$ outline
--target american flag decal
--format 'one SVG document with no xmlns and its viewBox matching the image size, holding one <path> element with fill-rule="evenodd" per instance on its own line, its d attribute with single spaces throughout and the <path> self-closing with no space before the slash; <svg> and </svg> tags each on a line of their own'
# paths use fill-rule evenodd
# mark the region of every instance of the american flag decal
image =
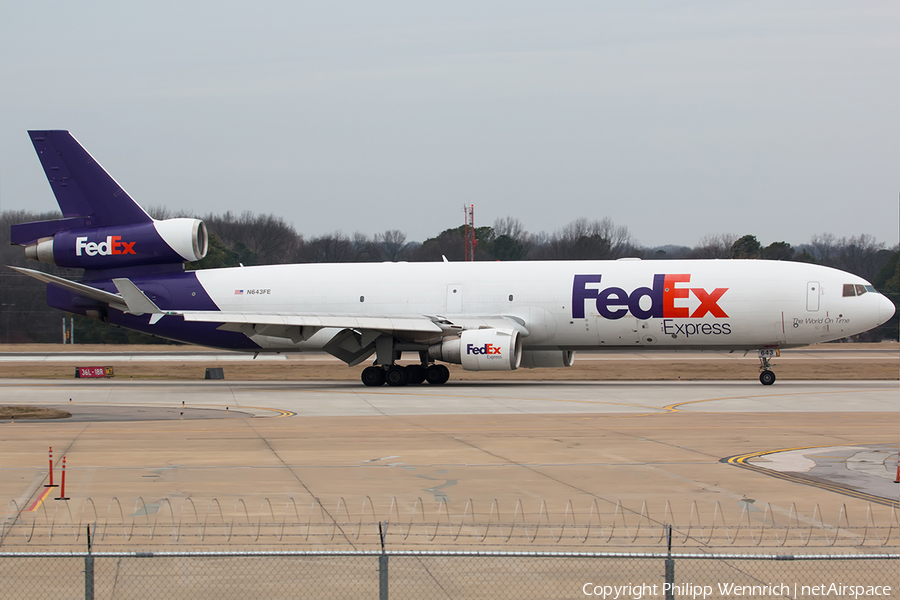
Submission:
<svg viewBox="0 0 900 600">
<path fill-rule="evenodd" d="M 243 290 L 235 290 L 234 294 L 237 295 L 243 295 Z"/>
</svg>

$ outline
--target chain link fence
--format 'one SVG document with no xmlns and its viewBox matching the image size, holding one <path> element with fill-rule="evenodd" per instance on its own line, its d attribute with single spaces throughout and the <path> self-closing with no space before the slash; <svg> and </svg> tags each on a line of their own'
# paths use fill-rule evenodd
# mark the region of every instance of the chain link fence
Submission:
<svg viewBox="0 0 900 600">
<path fill-rule="evenodd" d="M 845 505 L 827 515 L 816 503 L 812 511 L 801 512 L 793 502 L 787 510 L 767 504 L 756 507 L 742 501 L 740 510 L 722 504 L 673 506 L 667 501 L 653 505 L 613 503 L 593 500 L 576 508 L 572 499 L 551 509 L 546 501 L 532 502 L 527 511 L 522 500 L 503 505 L 497 500 L 478 506 L 470 499 L 451 508 L 448 501 L 403 503 L 395 497 L 378 507 L 367 495 L 361 505 L 352 506 L 342 497 L 327 509 L 317 497 L 305 506 L 291 498 L 282 504 L 265 499 L 255 508 L 241 498 L 234 500 L 233 508 L 215 498 L 203 500 L 186 497 L 177 502 L 167 498 L 148 503 L 139 498 L 132 503 L 113 498 L 105 502 L 88 498 L 80 502 L 40 503 L 31 509 L 9 500 L 5 518 L 0 518 L 0 550 L 11 551 L 42 548 L 52 550 L 83 550 L 88 526 L 96 550 L 157 549 L 162 546 L 209 550 L 296 549 L 362 549 L 379 547 L 380 527 L 388 547 L 397 550 L 441 549 L 448 550 L 501 545 L 507 550 L 527 550 L 552 547 L 560 551 L 609 551 L 626 548 L 636 551 L 652 551 L 667 547 L 667 531 L 671 531 L 671 543 L 683 551 L 731 548 L 755 548 L 790 552 L 789 548 L 868 548 L 874 552 L 895 549 L 900 541 L 900 512 L 898 508 L 865 504 Z"/>
<path fill-rule="evenodd" d="M 853 554 L 779 555 L 719 554 L 388 551 L 342 551 L 320 552 L 192 552 L 0 553 L 0 598 L 70 599 L 191 598 L 201 599 L 288 598 L 418 599 L 435 598 L 534 599 L 579 598 L 628 599 L 721 598 L 900 598 L 900 554 Z"/>
</svg>

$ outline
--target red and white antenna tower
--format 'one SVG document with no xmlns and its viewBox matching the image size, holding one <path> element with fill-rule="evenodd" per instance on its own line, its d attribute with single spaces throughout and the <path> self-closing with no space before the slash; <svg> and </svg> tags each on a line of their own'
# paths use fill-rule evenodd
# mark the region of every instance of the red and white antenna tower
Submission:
<svg viewBox="0 0 900 600">
<path fill-rule="evenodd" d="M 477 245 L 477 240 L 475 236 L 474 219 L 474 205 L 464 205 L 465 221 L 465 261 L 474 261 L 475 248 Z"/>
</svg>

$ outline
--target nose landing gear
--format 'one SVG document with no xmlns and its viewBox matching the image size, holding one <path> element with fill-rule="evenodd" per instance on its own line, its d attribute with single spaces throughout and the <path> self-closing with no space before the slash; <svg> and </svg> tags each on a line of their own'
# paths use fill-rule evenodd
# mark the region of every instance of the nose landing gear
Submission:
<svg viewBox="0 0 900 600">
<path fill-rule="evenodd" d="M 767 386 L 775 383 L 776 379 L 774 372 L 770 370 L 772 366 L 769 360 L 774 357 L 780 356 L 780 351 L 777 349 L 759 349 L 760 371 L 759 379 L 762 384 Z"/>
</svg>

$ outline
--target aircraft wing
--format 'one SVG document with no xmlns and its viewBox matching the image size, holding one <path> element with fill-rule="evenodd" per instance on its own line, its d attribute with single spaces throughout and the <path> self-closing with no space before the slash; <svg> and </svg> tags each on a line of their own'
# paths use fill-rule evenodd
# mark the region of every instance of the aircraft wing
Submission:
<svg viewBox="0 0 900 600">
<path fill-rule="evenodd" d="M 435 315 L 376 315 L 342 314 L 227 312 L 218 311 L 172 311 L 165 314 L 177 315 L 190 322 L 223 323 L 217 329 L 242 333 L 252 339 L 256 336 L 267 336 L 288 339 L 296 345 L 308 340 L 324 329 L 339 330 L 328 338 L 320 348 L 354 367 L 376 352 L 376 340 L 386 335 L 409 341 L 435 343 L 445 336 L 457 334 L 464 329 L 475 329 L 494 327 L 517 330 L 527 335 L 527 330 L 520 319 L 513 317 L 476 317 L 470 316 L 451 319 Z"/>
<path fill-rule="evenodd" d="M 348 314 L 233 312 L 207 311 L 176 311 L 168 313 L 183 316 L 186 321 L 240 323 L 267 325 L 288 325 L 366 329 L 390 329 L 398 331 L 414 331 L 440 333 L 447 330 L 498 327 L 518 329 L 525 334 L 524 324 L 519 318 L 507 316 L 498 316 L 478 317 L 474 316 L 448 317 L 433 315 L 390 315 L 380 316 Z"/>
<path fill-rule="evenodd" d="M 61 287 L 78 295 L 106 303 L 112 308 L 136 315 L 150 314 L 149 324 L 153 325 L 166 316 L 180 316 L 187 322 L 210 323 L 221 323 L 217 329 L 242 333 L 249 337 L 266 336 L 289 339 L 296 345 L 307 340 L 323 329 L 340 330 L 321 348 L 352 365 L 357 364 L 375 352 L 375 340 L 385 334 L 410 341 L 425 342 L 460 333 L 462 330 L 492 328 L 516 330 L 526 337 L 529 333 L 522 318 L 505 315 L 480 316 L 470 315 L 383 315 L 204 311 L 162 310 L 128 278 L 116 278 L 112 280 L 119 294 L 113 293 L 35 270 L 17 267 L 10 267 L 17 271 L 47 283 Z"/>
<path fill-rule="evenodd" d="M 240 330 L 230 325 L 247 325 L 285 327 L 338 328 L 400 332 L 439 334 L 444 330 L 431 319 L 423 316 L 367 316 L 347 314 L 274 313 L 231 312 L 209 311 L 177 311 L 170 313 L 182 316 L 185 321 L 198 322 L 217 322 L 226 324 L 222 328 Z"/>
<path fill-rule="evenodd" d="M 179 315 L 187 322 L 223 323 L 217 329 L 242 333 L 253 340 L 257 335 L 287 339 L 297 345 L 308 340 L 323 330 L 338 330 L 326 336 L 321 349 L 352 366 L 357 365 L 376 352 L 376 340 L 385 335 L 411 340 L 439 339 L 444 329 L 432 320 L 424 316 L 382 316 L 339 314 L 267 313 L 223 312 L 219 311 L 186 311 L 169 313 Z"/>
<path fill-rule="evenodd" d="M 368 330 L 389 333 L 407 334 L 412 337 L 432 337 L 439 334 L 458 332 L 467 329 L 494 328 L 514 329 L 527 336 L 529 332 L 520 318 L 508 316 L 489 316 L 485 317 L 467 316 L 450 318 L 436 315 L 381 315 L 290 313 L 268 313 L 204 311 L 173 311 L 165 314 L 180 315 L 186 321 L 223 323 L 222 329 L 238 331 L 246 331 L 241 325 L 256 326 L 257 333 L 267 326 L 271 329 L 294 327 L 354 329 L 360 331 Z"/>
</svg>

